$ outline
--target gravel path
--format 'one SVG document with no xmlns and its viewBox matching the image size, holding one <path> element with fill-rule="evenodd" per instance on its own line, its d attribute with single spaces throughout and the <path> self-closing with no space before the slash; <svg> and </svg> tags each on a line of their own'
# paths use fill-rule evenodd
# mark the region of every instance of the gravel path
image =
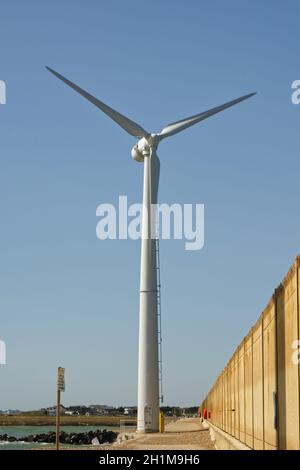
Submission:
<svg viewBox="0 0 300 470">
<path fill-rule="evenodd" d="M 208 430 L 203 428 L 198 418 L 185 418 L 166 424 L 165 433 L 143 434 L 134 434 L 134 437 L 128 440 L 124 440 L 123 442 L 114 444 L 109 448 L 112 450 L 122 449 L 139 450 L 214 450 L 214 447 L 210 438 Z"/>
</svg>

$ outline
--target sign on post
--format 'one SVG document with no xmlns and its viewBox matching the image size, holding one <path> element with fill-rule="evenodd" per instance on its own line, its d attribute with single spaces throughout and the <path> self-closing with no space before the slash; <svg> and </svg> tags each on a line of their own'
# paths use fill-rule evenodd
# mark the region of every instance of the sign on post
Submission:
<svg viewBox="0 0 300 470">
<path fill-rule="evenodd" d="M 57 389 L 61 392 L 64 392 L 65 390 L 65 375 L 64 377 L 65 372 L 65 368 L 61 367 L 58 367 L 57 385 Z"/>
</svg>

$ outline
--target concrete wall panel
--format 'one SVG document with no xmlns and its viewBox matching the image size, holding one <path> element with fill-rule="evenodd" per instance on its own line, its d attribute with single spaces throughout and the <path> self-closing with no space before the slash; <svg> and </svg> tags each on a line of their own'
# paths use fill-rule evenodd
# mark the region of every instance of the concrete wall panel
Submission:
<svg viewBox="0 0 300 470">
<path fill-rule="evenodd" d="M 297 278 L 297 270 L 295 264 L 287 276 L 284 281 L 284 299 L 285 333 L 285 364 L 286 418 L 286 449 L 299 449 L 300 445 L 299 438 L 299 379 L 298 364 L 295 364 L 292 357 L 293 351 L 292 345 L 298 338 L 298 301 Z"/>
<path fill-rule="evenodd" d="M 240 346 L 238 352 L 238 366 L 239 388 L 238 392 L 239 394 L 239 424 L 240 438 L 241 442 L 245 443 L 245 380 L 244 373 L 245 375 L 244 362 L 244 340 Z"/>
<path fill-rule="evenodd" d="M 250 331 L 250 334 L 246 337 L 245 342 L 245 430 L 246 436 L 245 440 L 247 445 L 253 449 L 253 386 L 252 355 L 252 331 Z"/>
<path fill-rule="evenodd" d="M 234 413 L 235 405 L 235 391 L 234 370 L 234 358 L 232 358 L 230 362 L 230 434 L 234 436 L 235 424 L 235 411 Z"/>
<path fill-rule="evenodd" d="M 264 423 L 263 418 L 264 418 L 263 395 L 263 355 L 262 332 L 262 320 L 260 318 L 252 330 L 253 350 L 253 423 L 254 445 L 254 449 L 261 450 L 264 448 Z"/>
<path fill-rule="evenodd" d="M 275 408 L 274 395 L 277 391 L 276 362 L 276 329 L 275 306 L 274 298 L 272 298 L 268 306 L 263 313 L 263 338 L 264 388 L 264 437 L 265 449 L 273 450 L 277 448 L 277 431 L 275 425 L 276 412 Z"/>
<path fill-rule="evenodd" d="M 234 419 L 234 437 L 237 439 L 241 438 L 240 437 L 240 431 L 239 426 L 240 422 L 239 409 L 239 369 L 238 350 L 234 355 L 234 413 L 233 411 Z"/>
</svg>

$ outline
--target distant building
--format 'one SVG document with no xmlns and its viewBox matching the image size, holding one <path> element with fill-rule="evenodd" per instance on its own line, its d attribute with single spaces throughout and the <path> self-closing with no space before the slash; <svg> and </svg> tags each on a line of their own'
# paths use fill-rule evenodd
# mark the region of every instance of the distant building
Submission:
<svg viewBox="0 0 300 470">
<path fill-rule="evenodd" d="M 87 406 L 83 405 L 74 405 L 66 408 L 66 414 L 71 415 L 85 415 L 89 410 L 89 408 Z"/>
<path fill-rule="evenodd" d="M 80 415 L 79 411 L 66 410 L 65 413 L 65 415 L 72 416 L 78 416 Z"/>
<path fill-rule="evenodd" d="M 56 416 L 56 406 L 52 406 L 54 407 L 50 407 L 46 409 L 48 416 Z M 65 413 L 65 407 L 62 405 L 60 405 L 60 415 L 64 415 Z"/>
<path fill-rule="evenodd" d="M 129 416 L 135 416 L 137 413 L 137 407 L 133 407 L 133 406 L 131 407 L 125 407 L 124 410 L 124 415 Z"/>
<path fill-rule="evenodd" d="M 20 415 L 22 412 L 19 410 L 13 410 L 9 409 L 9 410 L 4 411 L 4 414 L 8 416 Z"/>
<path fill-rule="evenodd" d="M 85 410 L 92 414 L 97 415 L 109 415 L 116 414 L 117 412 L 116 408 L 111 406 L 105 405 L 90 405 L 88 410 Z"/>
</svg>

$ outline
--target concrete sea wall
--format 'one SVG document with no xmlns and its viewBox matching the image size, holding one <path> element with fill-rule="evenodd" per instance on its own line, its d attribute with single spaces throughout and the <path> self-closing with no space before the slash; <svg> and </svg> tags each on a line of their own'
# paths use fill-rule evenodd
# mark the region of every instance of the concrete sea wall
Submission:
<svg viewBox="0 0 300 470">
<path fill-rule="evenodd" d="M 230 360 L 217 379 L 214 385 L 201 405 L 202 416 L 206 408 L 207 414 L 207 422 L 212 425 L 213 432 L 222 431 L 222 437 L 230 436 L 242 444 L 252 449 L 274 450 L 279 449 L 300 449 L 300 363 L 300 256 L 298 256 L 281 284 L 275 291 L 267 306 L 255 324 L 237 348 Z"/>
</svg>

